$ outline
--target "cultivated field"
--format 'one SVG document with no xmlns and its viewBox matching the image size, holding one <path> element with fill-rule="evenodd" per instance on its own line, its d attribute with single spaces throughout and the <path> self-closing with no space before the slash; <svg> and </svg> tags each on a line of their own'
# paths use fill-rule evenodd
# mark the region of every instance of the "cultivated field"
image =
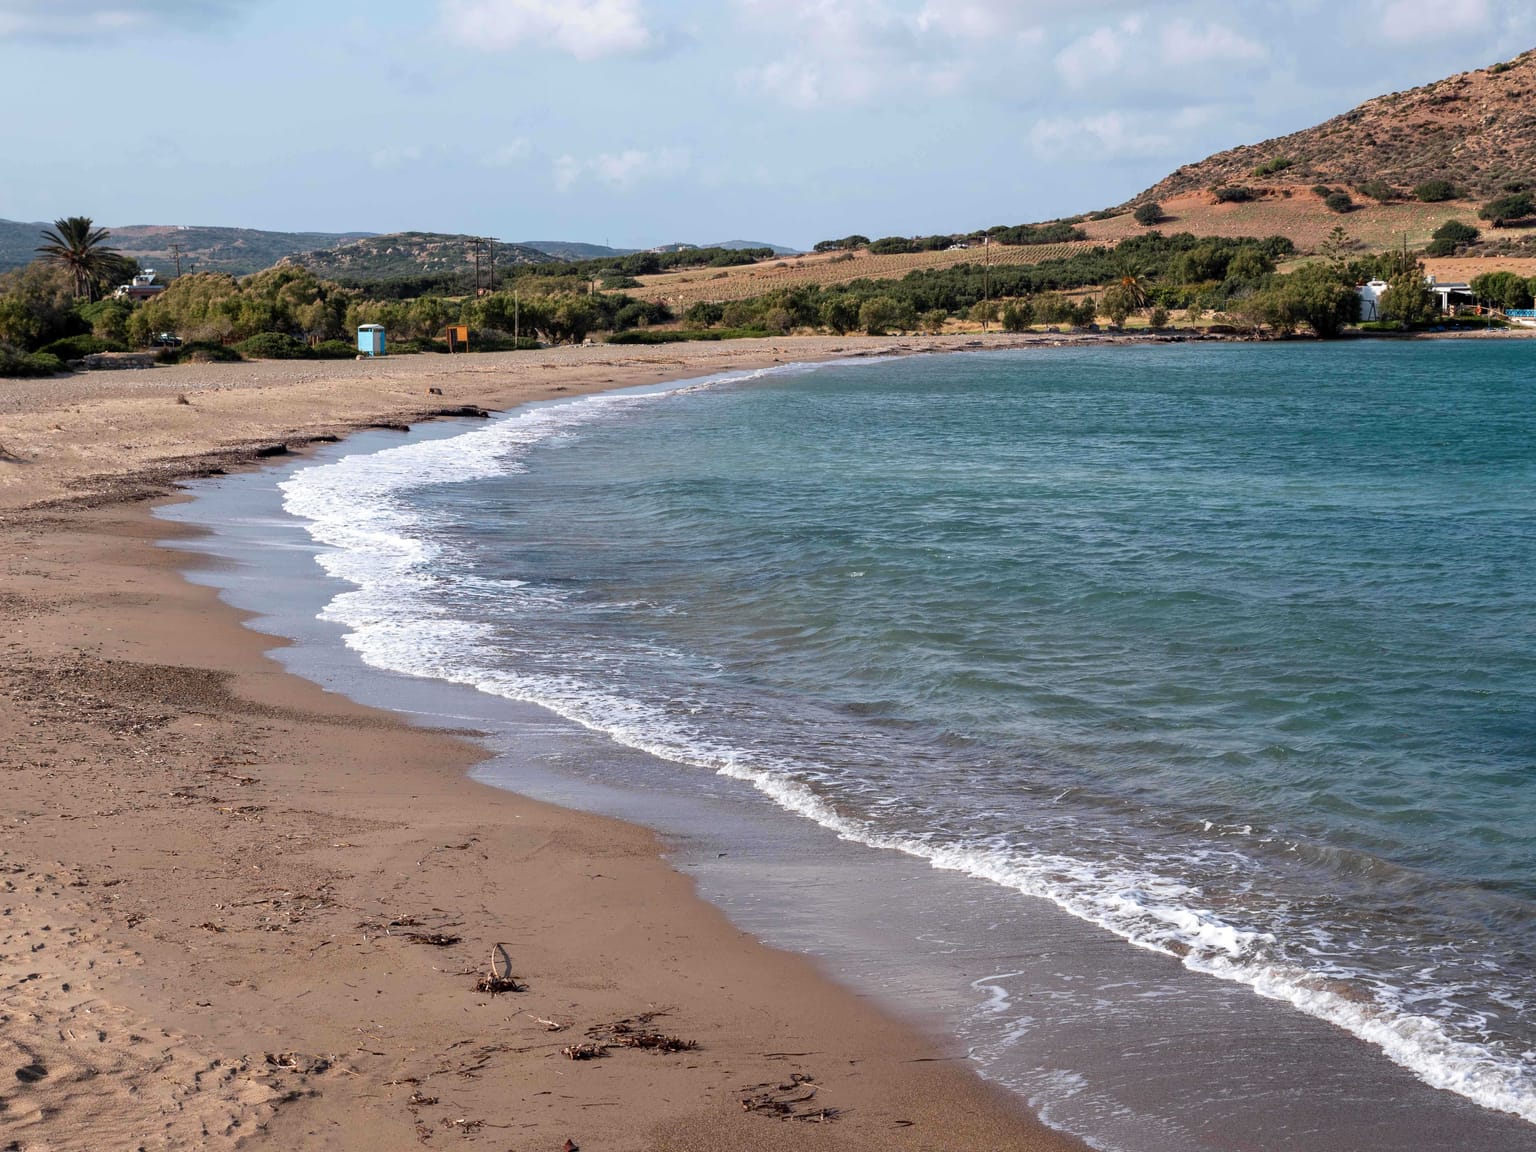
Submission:
<svg viewBox="0 0 1536 1152">
<path fill-rule="evenodd" d="M 1468 257 L 1463 256 L 1424 260 L 1426 272 L 1442 283 L 1469 282 L 1474 276 L 1493 271 L 1508 271 L 1527 278 L 1536 277 L 1536 258 L 1524 257 Z"/>
<path fill-rule="evenodd" d="M 833 253 L 784 258 L 731 269 L 698 269 L 641 277 L 642 288 L 625 290 L 640 299 L 664 301 L 678 311 L 698 302 L 727 302 L 760 296 L 770 291 L 805 284 L 828 286 L 864 279 L 897 280 L 916 270 L 948 268 L 963 264 L 1030 265 L 1117 243 L 1148 231 L 1128 215 L 1081 224 L 1090 241 L 1053 245 L 973 247 L 965 250 L 882 256 Z M 1335 227 L 1342 226 L 1362 251 L 1383 251 L 1407 243 L 1410 249 L 1422 250 L 1438 227 L 1451 219 L 1477 225 L 1477 205 L 1471 202 L 1382 204 L 1357 196 L 1357 209 L 1347 214 L 1332 213 L 1309 188 L 1295 187 L 1289 197 L 1277 195 L 1244 204 L 1216 204 L 1208 192 L 1191 193 L 1168 200 L 1163 206 L 1168 218 L 1155 228 L 1165 234 L 1189 232 L 1199 236 L 1226 237 L 1286 235 L 1304 257 L 1315 253 Z M 1427 270 L 1444 281 L 1461 281 L 1486 271 L 1504 269 L 1536 275 L 1536 258 L 1459 257 L 1426 261 Z"/>
<path fill-rule="evenodd" d="M 731 269 L 701 269 L 641 277 L 642 288 L 626 290 L 629 295 L 643 299 L 664 301 L 676 308 L 702 302 L 725 302 L 756 297 L 773 290 L 807 284 L 823 286 L 848 283 L 860 279 L 900 279 L 915 270 L 948 268 L 963 264 L 1028 265 L 1061 258 L 1118 240 L 1043 245 L 974 247 L 966 250 L 878 256 L 861 251 L 849 259 L 836 253 L 792 257 Z"/>
<path fill-rule="evenodd" d="M 1289 197 L 1278 195 L 1247 203 L 1217 204 L 1210 193 L 1201 191 L 1166 200 L 1162 205 L 1167 218 L 1155 228 L 1166 234 L 1189 232 L 1199 236 L 1231 237 L 1283 235 L 1291 238 L 1301 253 L 1313 253 L 1336 226 L 1342 226 L 1349 236 L 1371 251 L 1399 247 L 1405 238 L 1410 248 L 1424 248 L 1437 227 L 1452 219 L 1476 225 L 1477 204 L 1466 202 L 1427 204 L 1412 202 L 1383 204 L 1355 194 L 1357 209 L 1345 214 L 1332 213 L 1308 187 L 1293 187 Z M 1113 243 L 1146 230 L 1128 214 L 1104 221 L 1090 221 L 1080 226 L 1095 240 Z"/>
</svg>

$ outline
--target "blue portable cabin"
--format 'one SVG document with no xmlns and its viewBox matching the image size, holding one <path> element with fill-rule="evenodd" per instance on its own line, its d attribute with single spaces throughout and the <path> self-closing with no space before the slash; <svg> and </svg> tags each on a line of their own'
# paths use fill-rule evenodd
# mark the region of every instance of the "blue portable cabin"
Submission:
<svg viewBox="0 0 1536 1152">
<path fill-rule="evenodd" d="M 360 354 L 371 356 L 382 356 L 386 354 L 386 331 L 384 326 L 375 324 L 361 325 L 357 331 L 357 346 Z"/>
</svg>

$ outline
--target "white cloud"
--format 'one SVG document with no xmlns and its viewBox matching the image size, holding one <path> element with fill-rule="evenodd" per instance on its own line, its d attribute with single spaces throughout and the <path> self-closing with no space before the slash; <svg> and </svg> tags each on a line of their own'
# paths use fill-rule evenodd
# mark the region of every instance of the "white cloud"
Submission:
<svg viewBox="0 0 1536 1152">
<path fill-rule="evenodd" d="M 655 36 L 649 29 L 639 0 L 440 0 L 439 9 L 443 23 L 454 37 L 471 46 L 488 50 L 503 50 L 525 44 L 550 46 L 583 60 L 643 51 L 655 45 Z"/>
<path fill-rule="evenodd" d="M 735 8 L 752 43 L 772 54 L 768 63 L 743 70 L 738 77 L 741 89 L 804 110 L 820 106 L 864 104 L 893 92 L 920 96 L 960 92 L 974 76 L 1003 66 L 1014 72 L 1027 62 L 1007 54 L 1042 44 L 1045 32 L 1031 13 L 1042 5 L 1035 0 L 824 0 L 735 0 Z"/>
<path fill-rule="evenodd" d="M 529 140 L 520 137 L 514 139 L 499 147 L 492 150 L 481 157 L 481 162 L 485 167 L 500 168 L 510 168 L 519 166 L 531 156 L 532 147 Z"/>
<path fill-rule="evenodd" d="M 1264 46 L 1222 25 L 1216 24 L 1201 24 L 1185 19 L 1177 19 L 1161 30 L 1162 65 L 1171 68 L 1181 68 L 1195 65 L 1231 63 L 1260 60 L 1268 56 Z"/>
<path fill-rule="evenodd" d="M 0 0 L 0 39 L 31 39 L 53 41 L 109 40 L 153 33 L 197 33 L 222 24 L 256 5 L 235 0 Z"/>
<path fill-rule="evenodd" d="M 945 35 L 978 40 L 995 37 L 1004 37 L 1019 33 L 1015 25 L 1021 5 L 1011 0 L 928 0 L 914 18 L 919 31 L 941 33 Z"/>
<path fill-rule="evenodd" d="M 421 160 L 422 152 L 419 147 L 411 145 L 388 146 L 371 153 L 370 163 L 373 168 L 384 170 L 400 168 Z"/>
<path fill-rule="evenodd" d="M 1090 116 L 1041 120 L 1031 129 L 1030 142 L 1036 153 L 1048 160 L 1091 157 L 1099 160 L 1132 156 L 1154 156 L 1170 151 L 1172 138 L 1158 132 L 1138 130 L 1127 115 L 1116 110 Z"/>
<path fill-rule="evenodd" d="M 603 153 L 584 160 L 568 154 L 556 158 L 553 171 L 555 185 L 561 189 L 569 189 L 581 181 L 590 179 L 613 188 L 627 188 L 640 183 L 674 178 L 689 170 L 693 160 L 686 149 L 664 148 L 655 150 L 631 149 L 614 153 Z"/>
<path fill-rule="evenodd" d="M 1448 21 L 1453 22 L 1456 36 L 1474 34 L 1489 23 L 1491 15 L 1487 0 L 1460 0 L 1450 8 L 1437 0 L 1390 0 L 1376 14 L 1377 25 L 1388 38 L 1401 43 L 1421 42 L 1448 35 Z"/>
<path fill-rule="evenodd" d="M 1030 143 L 1038 156 L 1051 161 L 1070 159 L 1094 162 L 1108 162 L 1175 155 L 1188 147 L 1188 141 L 1213 119 L 1217 111 L 1207 105 L 1182 108 L 1171 115 L 1117 109 L 1084 116 L 1055 118 L 1038 121 L 1030 132 Z"/>
<path fill-rule="evenodd" d="M 1126 61 L 1130 43 L 1140 32 L 1141 20 L 1133 16 L 1114 26 L 1103 26 L 1070 44 L 1056 56 L 1056 68 L 1067 83 L 1075 87 L 1085 87 L 1114 76 L 1119 72 Z"/>
</svg>

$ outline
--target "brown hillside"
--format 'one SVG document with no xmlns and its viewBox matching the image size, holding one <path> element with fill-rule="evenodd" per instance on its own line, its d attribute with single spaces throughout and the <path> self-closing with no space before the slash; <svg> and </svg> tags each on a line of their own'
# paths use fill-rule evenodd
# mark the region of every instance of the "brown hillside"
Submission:
<svg viewBox="0 0 1536 1152">
<path fill-rule="evenodd" d="M 1066 243 L 1022 246 L 991 245 L 990 249 L 972 248 L 961 251 L 940 251 L 895 255 L 874 255 L 863 249 L 854 255 L 826 253 L 770 260 L 723 270 L 698 269 L 640 277 L 642 288 L 624 290 L 626 294 L 643 299 L 664 301 L 677 308 L 701 302 L 725 302 L 752 298 L 777 289 L 813 284 L 824 288 L 861 279 L 898 280 L 915 271 L 941 269 L 963 264 L 1028 265 L 1065 257 L 1097 247 L 1093 242 Z"/>
<path fill-rule="evenodd" d="M 1409 200 L 1383 204 L 1358 195 L 1354 211 L 1341 215 L 1330 211 L 1309 187 L 1289 188 L 1250 202 L 1218 204 L 1208 191 L 1192 191 L 1160 199 L 1165 218 L 1154 227 L 1165 234 L 1188 232 L 1198 236 L 1237 237 L 1282 235 L 1291 239 L 1302 253 L 1313 253 L 1338 225 L 1364 250 L 1377 251 L 1395 248 L 1404 243 L 1413 248 L 1423 248 L 1437 228 L 1451 219 L 1478 226 L 1476 202 L 1456 201 L 1428 205 Z M 1148 231 L 1128 213 L 1104 220 L 1090 220 L 1080 225 L 1094 241 L 1111 244 Z"/>
<path fill-rule="evenodd" d="M 1316 127 L 1258 144 L 1236 148 L 1182 168 L 1132 201 L 1163 200 L 1225 184 L 1243 184 L 1259 188 L 1319 184 L 1353 185 L 1379 179 L 1406 192 L 1424 181 L 1443 178 L 1467 190 L 1475 198 L 1490 199 L 1513 181 L 1536 184 L 1536 49 L 1509 62 L 1368 101 L 1353 110 Z M 1264 165 L 1289 158 L 1293 165 L 1266 177 L 1255 175 Z"/>
</svg>

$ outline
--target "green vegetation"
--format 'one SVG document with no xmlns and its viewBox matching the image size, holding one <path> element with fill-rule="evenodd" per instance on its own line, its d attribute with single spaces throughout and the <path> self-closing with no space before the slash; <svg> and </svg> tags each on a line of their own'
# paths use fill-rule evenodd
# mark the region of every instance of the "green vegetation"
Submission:
<svg viewBox="0 0 1536 1152">
<path fill-rule="evenodd" d="M 1460 248 L 1477 242 L 1481 236 L 1480 230 L 1475 227 L 1459 221 L 1448 221 L 1435 230 L 1430 243 L 1426 249 L 1426 254 L 1432 256 L 1451 256 Z"/>
<path fill-rule="evenodd" d="M 1252 172 L 1252 176 L 1260 178 L 1275 175 L 1292 167 L 1296 162 L 1293 158 L 1286 156 L 1277 156 L 1255 168 Z"/>
<path fill-rule="evenodd" d="M 1331 339 L 1340 335 L 1344 327 L 1359 322 L 1360 299 L 1352 280 L 1327 263 L 1306 264 L 1287 276 L 1277 276 L 1267 286 L 1245 297 L 1227 310 L 1247 320 L 1255 327 L 1266 324 L 1279 334 L 1288 334 L 1305 324 L 1320 338 Z"/>
<path fill-rule="evenodd" d="M 38 378 L 51 376 L 64 371 L 64 364 L 55 356 L 44 353 L 28 353 L 22 352 L 6 344 L 0 343 L 0 378 Z"/>
<path fill-rule="evenodd" d="M 1529 191 L 1516 191 L 1498 198 L 1484 205 L 1479 212 L 1479 218 L 1490 222 L 1494 228 L 1505 227 L 1536 215 L 1536 200 Z"/>
<path fill-rule="evenodd" d="M 126 346 L 120 342 L 102 339 L 92 334 L 83 334 L 57 340 L 38 350 L 43 354 L 55 356 L 62 361 L 78 360 L 94 354 L 127 351 Z"/>
<path fill-rule="evenodd" d="M 1137 207 L 1133 215 L 1136 222 L 1145 227 L 1152 227 L 1162 222 L 1166 218 L 1161 204 L 1155 201 L 1149 201 Z"/>
<path fill-rule="evenodd" d="M 1413 326 L 1425 323 L 1436 315 L 1436 301 L 1426 284 L 1423 265 L 1415 262 L 1412 267 L 1399 272 L 1388 281 L 1388 288 L 1381 298 L 1379 306 L 1381 315 L 1384 319 L 1396 321 L 1406 326 Z"/>
<path fill-rule="evenodd" d="M 1401 198 L 1400 191 L 1383 180 L 1375 179 L 1355 184 L 1356 191 L 1381 203 L 1387 203 L 1395 201 Z"/>
<path fill-rule="evenodd" d="M 312 353 L 308 344 L 292 336 L 275 332 L 262 332 L 248 338 L 236 345 L 236 350 L 246 357 L 261 359 L 312 359 Z"/>
<path fill-rule="evenodd" d="M 1259 198 L 1261 194 L 1255 189 L 1241 185 L 1222 185 L 1211 189 L 1217 203 L 1239 203 L 1250 202 Z"/>
<path fill-rule="evenodd" d="M 631 330 L 618 332 L 609 337 L 607 343 L 623 345 L 656 345 L 694 341 L 715 341 L 766 337 L 771 334 L 761 329 L 722 329 Z"/>
<path fill-rule="evenodd" d="M 211 341 L 193 341 L 178 348 L 164 349 L 157 354 L 158 361 L 164 364 L 226 362 L 238 362 L 243 360 L 241 354 L 233 348 Z"/>
<path fill-rule="evenodd" d="M 1507 270 L 1483 274 L 1473 279 L 1470 286 L 1477 299 L 1502 309 L 1531 309 L 1536 291 L 1536 278 L 1527 280 Z"/>
<path fill-rule="evenodd" d="M 1422 203 L 1439 203 L 1463 198 L 1464 191 L 1446 179 L 1432 179 L 1419 184 L 1413 188 L 1413 196 Z"/>
<path fill-rule="evenodd" d="M 993 242 L 1009 246 L 1026 246 L 1078 242 L 1088 240 L 1088 235 L 1075 225 L 1082 222 L 1082 217 L 1039 225 L 1021 225 L 1009 227 L 995 227 L 988 230 L 985 236 Z"/>
<path fill-rule="evenodd" d="M 123 272 L 124 262 L 105 242 L 111 235 L 106 229 L 95 228 L 90 217 L 67 217 L 55 221 L 52 228 L 43 230 L 41 235 L 44 242 L 36 250 L 44 261 L 66 269 L 73 275 L 75 296 L 95 300 L 107 282 Z"/>
<path fill-rule="evenodd" d="M 851 252 L 868 247 L 871 242 L 868 237 L 856 234 L 838 240 L 829 240 L 818 242 L 812 250 L 817 253 L 822 253 L 834 251 L 846 251 Z"/>
<path fill-rule="evenodd" d="M 1329 210 L 1339 214 L 1346 214 L 1352 211 L 1355 206 L 1352 197 L 1346 192 L 1342 190 L 1337 190 L 1329 192 L 1324 198 L 1324 204 Z"/>
</svg>

